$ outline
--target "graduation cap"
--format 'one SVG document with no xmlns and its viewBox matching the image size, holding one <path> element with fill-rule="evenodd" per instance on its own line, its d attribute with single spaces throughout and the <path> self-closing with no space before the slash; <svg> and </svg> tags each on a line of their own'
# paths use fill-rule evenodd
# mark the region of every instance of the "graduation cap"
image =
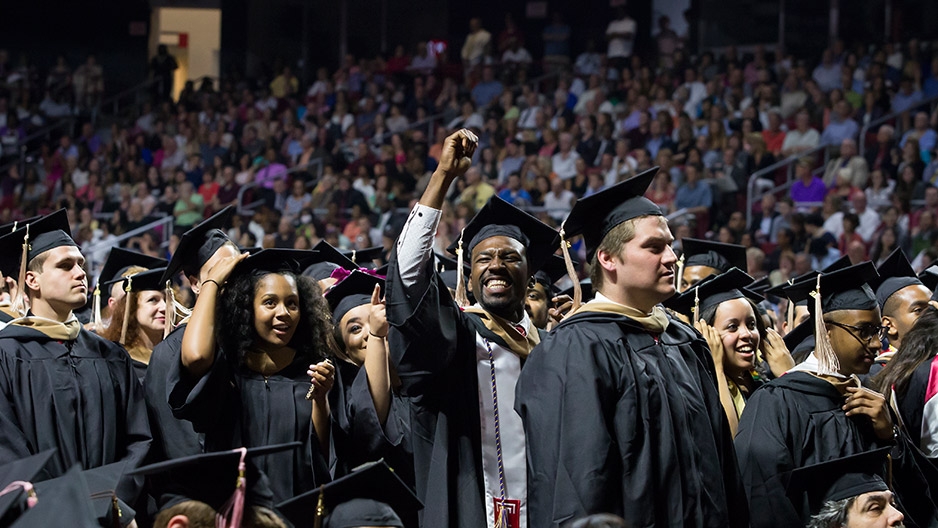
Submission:
<svg viewBox="0 0 938 528">
<path fill-rule="evenodd" d="M 700 317 L 701 312 L 718 305 L 723 302 L 746 297 L 756 303 L 761 300 L 762 296 L 745 288 L 753 282 L 752 277 L 737 267 L 733 267 L 729 270 L 718 275 L 709 276 L 683 292 L 672 297 L 663 303 L 667 307 L 679 313 L 690 316 L 695 320 Z"/>
<path fill-rule="evenodd" d="M 765 298 L 767 290 L 771 287 L 768 275 L 762 278 L 754 281 L 745 288 L 750 291 L 756 293 Z"/>
<path fill-rule="evenodd" d="M 50 449 L 40 453 L 21 459 L 10 462 L 0 466 L 0 526 L 7 526 L 21 511 L 23 505 L 30 508 L 36 504 L 37 498 L 34 487 L 31 481 L 36 479 L 46 466 L 56 450 Z"/>
<path fill-rule="evenodd" d="M 102 292 L 102 287 L 106 284 L 113 284 L 120 281 L 122 276 L 132 267 L 141 267 L 149 270 L 159 268 L 164 271 L 168 263 L 166 259 L 150 256 L 139 252 L 117 247 L 112 247 L 99 274 L 93 291 L 92 310 L 95 327 L 100 329 L 101 319 L 100 312 L 102 303 L 106 303 L 111 296 L 111 287 L 106 287 Z M 162 275 L 157 275 L 154 280 L 158 287 L 149 289 L 162 289 L 160 279 Z"/>
<path fill-rule="evenodd" d="M 380 259 L 383 255 L 384 250 L 383 246 L 375 246 L 359 250 L 342 250 L 341 253 L 352 261 L 356 266 L 360 263 L 364 263 L 370 266 L 373 260 Z"/>
<path fill-rule="evenodd" d="M 786 346 L 792 356 L 801 355 L 807 356 L 815 348 L 814 329 L 815 325 L 813 320 L 807 320 L 797 326 L 785 335 L 783 339 Z"/>
<path fill-rule="evenodd" d="M 786 493 L 794 505 L 799 509 L 806 497 L 812 515 L 817 514 L 827 502 L 847 499 L 871 492 L 885 491 L 889 489 L 882 477 L 887 456 L 891 448 L 887 447 L 859 453 L 794 469 L 781 477 L 786 481 Z"/>
<path fill-rule="evenodd" d="M 919 280 L 930 290 L 933 292 L 938 288 L 938 265 L 932 265 L 921 272 L 918 276 Z"/>
<path fill-rule="evenodd" d="M 820 271 L 813 270 L 788 281 L 768 289 L 764 292 L 768 295 L 787 298 L 790 302 L 789 308 L 786 312 L 786 317 L 788 328 L 794 327 L 794 316 L 795 310 L 791 309 L 792 306 L 808 306 L 808 297 L 800 297 L 797 299 L 790 298 L 786 290 L 795 283 L 814 280 L 816 281 L 817 276 L 821 273 L 831 272 L 847 268 L 851 265 L 849 258 L 845 255 L 835 261 Z"/>
<path fill-rule="evenodd" d="M 470 260 L 473 249 L 482 241 L 495 236 L 503 236 L 519 241 L 526 249 L 526 253 L 528 268 L 532 274 L 542 266 L 556 248 L 557 233 L 554 229 L 527 213 L 494 195 L 464 227 L 458 240 L 446 249 L 451 253 L 457 255 L 457 262 L 466 262 Z M 456 302 L 461 306 L 469 305 L 465 290 L 457 279 Z M 463 267 L 457 264 L 457 272 L 463 272 Z"/>
<path fill-rule="evenodd" d="M 740 245 L 723 243 L 691 238 L 683 238 L 681 243 L 683 251 L 678 263 L 678 275 L 682 277 L 684 269 L 691 266 L 704 266 L 716 269 L 718 273 L 723 273 L 734 267 L 743 270 L 747 269 L 746 248 Z"/>
<path fill-rule="evenodd" d="M 13 300 L 13 308 L 25 316 L 25 275 L 29 262 L 38 255 L 54 248 L 64 246 L 78 247 L 70 235 L 70 227 L 67 214 L 65 209 L 60 209 L 33 222 L 20 227 L 15 231 L 0 237 L 0 270 L 5 276 L 16 277 L 18 287 L 17 298 Z"/>
<path fill-rule="evenodd" d="M 121 461 L 89 469 L 80 470 L 80 474 L 89 492 L 85 498 L 89 503 L 100 526 L 126 526 L 134 519 L 136 511 L 117 497 L 116 491 L 120 482 L 127 474 L 127 461 Z M 38 483 L 36 488 L 40 501 L 44 500 L 48 489 L 58 485 L 68 477 L 60 477 Z"/>
<path fill-rule="evenodd" d="M 416 495 L 382 459 L 358 467 L 349 474 L 317 489 L 300 495 L 277 505 L 277 509 L 296 526 L 318 526 L 318 520 L 327 515 L 325 527 L 330 528 L 342 528 L 366 526 L 403 526 L 399 518 L 424 507 Z M 386 509 L 378 507 L 374 502 L 389 506 L 398 515 L 391 517 Z M 371 502 L 361 502 L 362 498 Z M 377 516 L 381 521 L 373 520 Z"/>
<path fill-rule="evenodd" d="M 41 490 L 37 490 L 37 500 L 34 506 L 25 511 L 10 527 L 17 527 L 58 526 L 64 523 L 71 527 L 84 528 L 96 528 L 101 526 L 92 507 L 90 499 L 91 494 L 79 465 L 76 465 L 62 476 L 52 481 L 47 481 Z"/>
<path fill-rule="evenodd" d="M 0 226 L 0 234 L 7 234 L 11 233 L 19 228 L 24 226 L 27 224 L 32 223 L 42 218 L 42 215 L 38 215 L 22 220 L 17 220 L 1 225 Z"/>
<path fill-rule="evenodd" d="M 435 270 L 439 273 L 440 277 L 448 289 L 456 292 L 458 281 L 461 274 L 464 288 L 465 290 L 468 277 L 468 264 L 464 263 L 463 274 L 457 270 L 458 264 L 457 260 L 445 256 L 438 253 L 434 253 L 435 262 L 434 265 Z M 467 291 L 467 298 L 471 299 L 472 293 Z M 386 272 L 383 273 L 379 270 L 375 270 L 380 274 L 386 275 Z"/>
<path fill-rule="evenodd" d="M 789 297 L 794 303 L 812 296 L 813 302 L 808 304 L 809 311 L 814 318 L 815 354 L 818 359 L 818 375 L 839 375 L 840 364 L 828 339 L 823 314 L 843 310 L 872 310 L 878 308 L 876 297 L 868 283 L 878 277 L 875 266 L 871 262 L 867 261 L 862 263 L 839 270 L 820 274 L 813 279 L 800 280 L 784 289 Z"/>
<path fill-rule="evenodd" d="M 163 291 L 161 280 L 165 271 L 165 267 L 159 267 L 124 276 L 119 276 L 112 280 L 100 284 L 106 291 L 110 291 L 113 284 L 123 284 L 122 288 L 126 293 L 148 291 Z M 131 304 L 129 300 L 125 300 L 121 331 L 119 343 L 124 345 L 130 317 L 130 310 Z M 96 326 L 100 321 L 100 312 L 98 307 L 94 314 Z M 95 294 L 100 290 L 96 286 Z"/>
<path fill-rule="evenodd" d="M 358 265 L 342 251 L 334 247 L 324 240 L 320 240 L 312 249 L 319 253 L 319 261 L 305 268 L 302 272 L 303 275 L 310 277 L 318 281 L 329 278 L 335 269 L 342 268 L 351 271 L 358 269 Z"/>
<path fill-rule="evenodd" d="M 271 499 L 270 490 L 266 488 L 266 477 L 257 470 L 252 460 L 264 456 L 293 450 L 303 445 L 299 441 L 252 448 L 242 448 L 225 451 L 205 453 L 163 461 L 138 468 L 130 474 L 157 477 L 171 483 L 170 488 L 175 494 L 174 498 L 163 505 L 163 509 L 187 500 L 199 501 L 207 504 L 217 512 L 216 519 L 224 523 L 242 516 L 244 504 L 262 502 Z"/>
<path fill-rule="evenodd" d="M 235 210 L 234 205 L 227 207 L 185 232 L 181 237 L 179 243 L 168 264 L 161 283 L 166 283 L 182 271 L 188 276 L 198 276 L 200 269 L 215 253 L 225 243 L 233 243 L 223 230 L 228 223 Z"/>
<path fill-rule="evenodd" d="M 923 282 L 919 279 L 910 263 L 901 248 L 896 248 L 880 265 L 877 269 L 879 277 L 870 281 L 870 285 L 876 293 L 876 300 L 882 310 L 887 302 L 892 295 L 909 286 L 924 286 Z"/>
<path fill-rule="evenodd" d="M 577 283 L 581 292 L 583 299 L 592 299 L 593 297 L 592 283 L 590 278 L 587 278 Z M 575 293 L 576 286 L 572 286 L 562 291 L 561 290 L 560 294 L 569 296 L 572 298 Z"/>
<path fill-rule="evenodd" d="M 568 274 L 568 272 L 564 258 L 558 255 L 552 255 L 547 261 L 542 268 L 535 273 L 534 280 L 538 283 L 542 284 L 549 295 L 554 292 L 553 288 L 553 284 Z M 575 268 L 578 264 L 574 262 L 573 264 Z"/>
<path fill-rule="evenodd" d="M 570 259 L 566 240 L 579 235 L 583 236 L 587 254 L 587 260 L 591 261 L 602 241 L 612 229 L 629 220 L 648 215 L 663 216 L 660 207 L 643 196 L 660 168 L 654 167 L 635 176 L 590 196 L 578 199 L 560 229 L 561 245 L 565 259 Z M 579 307 L 582 296 L 578 286 L 577 277 L 570 276 L 574 283 L 574 311 Z"/>
<path fill-rule="evenodd" d="M 365 304 L 370 304 L 375 285 L 380 285 L 383 291 L 385 281 L 375 275 L 358 270 L 355 270 L 347 277 L 332 287 L 324 296 L 328 302 L 333 315 L 333 322 L 338 325 L 344 316 L 355 307 Z"/>
<path fill-rule="evenodd" d="M 301 270 L 319 258 L 319 253 L 314 250 L 302 250 L 282 248 L 267 248 L 250 255 L 236 265 L 231 275 L 231 277 L 257 270 L 272 272 L 282 272 L 287 271 L 299 274 Z"/>
</svg>

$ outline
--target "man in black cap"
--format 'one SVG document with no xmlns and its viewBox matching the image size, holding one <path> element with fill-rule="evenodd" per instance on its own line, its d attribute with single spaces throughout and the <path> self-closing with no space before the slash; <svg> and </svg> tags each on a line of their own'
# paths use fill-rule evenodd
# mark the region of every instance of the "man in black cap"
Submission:
<svg viewBox="0 0 938 528">
<path fill-rule="evenodd" d="M 889 343 L 888 350 L 879 356 L 871 374 L 875 374 L 901 347 L 902 339 L 929 305 L 932 293 L 917 276 L 902 249 L 897 247 L 878 268 L 879 279 L 871 286 L 875 288 L 877 302 L 882 313 L 882 323 L 886 331 L 886 337 Z"/>
<path fill-rule="evenodd" d="M 796 469 L 789 474 L 786 489 L 789 499 L 800 506 L 806 504 L 811 516 L 804 519 L 802 525 L 811 528 L 876 528 L 901 527 L 904 516 L 896 507 L 895 498 L 882 477 L 888 449 L 878 449 L 831 460 Z"/>
<path fill-rule="evenodd" d="M 167 296 L 166 323 L 170 332 L 152 351 L 145 378 L 146 402 L 154 441 L 149 460 L 159 461 L 197 454 L 203 451 L 203 440 L 194 430 L 190 422 L 175 418 L 169 403 L 169 374 L 180 361 L 182 338 L 187 325 L 185 320 L 172 329 L 177 309 L 172 296 Z M 230 206 L 184 233 L 161 280 L 161 284 L 166 285 L 182 270 L 192 291 L 198 296 L 203 279 L 207 277 L 207 272 L 218 262 L 227 257 L 234 257 L 241 254 L 237 246 L 222 232 L 235 208 Z M 160 490 L 156 489 L 153 496 L 159 496 Z"/>
<path fill-rule="evenodd" d="M 659 208 L 643 196 L 657 171 L 657 167 L 578 202 L 561 229 L 566 236 L 583 235 L 591 268 L 592 288 L 596 297 L 566 317 L 529 357 L 518 383 L 515 410 L 521 415 L 528 438 L 530 526 L 555 527 L 582 516 L 597 513 L 622 515 L 630 526 L 660 526 L 669 525 L 727 527 L 748 526 L 748 510 L 738 474 L 732 438 L 717 391 L 713 360 L 704 340 L 691 328 L 670 317 L 659 304 L 673 295 L 676 257 L 671 248 L 673 238 Z"/>
<path fill-rule="evenodd" d="M 796 468 L 870 450 L 876 446 L 892 445 L 896 432 L 883 395 L 860 386 L 858 377 L 868 372 L 879 349 L 883 331 L 876 299 L 867 283 L 878 276 L 871 262 L 861 264 L 797 282 L 785 291 L 794 302 L 810 296 L 809 306 L 816 325 L 814 362 L 805 362 L 762 388 L 751 397 L 741 417 L 736 441 L 737 453 L 753 516 L 753 527 L 802 526 L 807 512 L 786 500 L 781 475 Z"/>
<path fill-rule="evenodd" d="M 747 270 L 746 247 L 739 245 L 722 243 L 690 238 L 684 238 L 682 242 L 683 253 L 678 262 L 680 277 L 679 291 L 684 291 L 698 282 L 710 276 L 726 272 L 731 268 L 736 267 L 743 271 Z"/>
<path fill-rule="evenodd" d="M 87 277 L 83 268 L 84 258 L 70 235 L 67 217 L 63 210 L 19 230 L 19 239 L 0 249 L 3 254 L 22 254 L 25 263 L 24 290 L 30 308 L 25 316 L 12 320 L 0 333 L 0 456 L 0 464 L 52 448 L 58 449 L 46 469 L 47 476 L 59 477 L 78 462 L 86 469 L 124 460 L 131 469 L 142 462 L 149 448 L 150 436 L 142 390 L 126 352 L 117 345 L 84 329 L 72 312 L 86 303 Z M 134 503 L 140 490 L 140 483 L 131 478 L 122 478 L 117 488 L 117 495 L 127 503 Z"/>
<path fill-rule="evenodd" d="M 387 318 L 393 329 L 388 342 L 402 385 L 402 393 L 411 400 L 416 492 L 426 506 L 420 519 L 423 526 L 475 527 L 500 525 L 514 528 L 528 526 L 524 431 L 519 418 L 512 411 L 515 385 L 524 360 L 541 337 L 525 311 L 524 304 L 530 277 L 553 252 L 557 233 L 540 221 L 494 196 L 465 227 L 456 248 L 459 271 L 467 258 L 471 267 L 469 287 L 479 304 L 467 306 L 462 285 L 458 281 L 455 304 L 434 267 L 432 245 L 444 200 L 451 183 L 468 169 L 478 140 L 473 133 L 462 129 L 445 139 L 440 163 L 393 250 L 387 278 Z"/>
</svg>

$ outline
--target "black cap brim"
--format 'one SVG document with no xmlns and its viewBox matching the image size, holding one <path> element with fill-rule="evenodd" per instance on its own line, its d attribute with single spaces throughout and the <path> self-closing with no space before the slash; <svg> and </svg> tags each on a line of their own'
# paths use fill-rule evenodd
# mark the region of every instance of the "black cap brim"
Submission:
<svg viewBox="0 0 938 528">
<path fill-rule="evenodd" d="M 383 246 L 376 246 L 359 250 L 342 250 L 342 253 L 358 266 L 367 268 L 373 266 L 373 261 L 381 259 L 384 252 Z"/>
<path fill-rule="evenodd" d="M 685 267 L 696 266 L 707 266 L 717 269 L 719 273 L 723 273 L 734 267 L 743 270 L 747 269 L 746 248 L 743 246 L 690 238 L 685 238 L 681 240 Z"/>
<path fill-rule="evenodd" d="M 322 489 L 313 490 L 278 504 L 277 509 L 291 522 L 297 526 L 311 525 L 315 515 L 320 493 L 323 493 L 323 503 L 329 513 L 338 505 L 353 499 L 369 499 L 390 505 L 401 518 L 424 507 L 414 493 L 383 460 L 362 465 L 350 474 L 325 485 Z"/>
<path fill-rule="evenodd" d="M 615 227 L 629 220 L 643 216 L 651 215 L 662 216 L 661 208 L 643 196 L 658 172 L 659 167 L 654 167 L 633 177 L 590 196 L 578 200 L 563 224 L 565 238 L 569 239 L 577 235 L 582 235 L 586 244 L 587 258 L 590 261 L 605 236 Z"/>
<path fill-rule="evenodd" d="M 0 467 L 0 491 L 12 483 L 16 481 L 33 482 L 42 472 L 55 453 L 57 449 L 50 449 L 40 453 L 7 463 Z M 27 497 L 25 491 L 12 491 L 0 496 L 0 521 L 10 514 L 12 510 L 22 508 Z"/>
<path fill-rule="evenodd" d="M 820 290 L 822 302 L 822 310 L 826 313 L 841 310 L 871 310 L 878 307 L 875 295 L 868 283 L 878 277 L 875 266 L 871 262 L 867 261 L 862 263 L 829 273 L 821 273 Z M 792 302 L 796 303 L 808 300 L 811 292 L 817 288 L 817 279 L 815 277 L 797 281 L 785 289 L 786 294 Z M 807 302 L 809 309 L 813 312 L 814 302 Z"/>
<path fill-rule="evenodd" d="M 385 281 L 379 277 L 356 269 L 347 277 L 332 287 L 325 295 L 333 315 L 333 320 L 338 324 L 348 311 L 362 304 L 370 302 L 372 294 L 376 285 L 380 285 L 383 291 Z"/>
<path fill-rule="evenodd" d="M 880 265 L 877 269 L 879 276 L 870 282 L 870 287 L 875 291 L 877 301 L 881 309 L 883 308 L 890 297 L 900 290 L 909 286 L 924 285 L 919 279 L 907 257 L 901 248 L 896 248 Z"/>
<path fill-rule="evenodd" d="M 672 297 L 663 303 L 666 307 L 690 317 L 696 300 L 699 304 L 700 312 L 726 301 L 741 298 L 747 298 L 757 303 L 762 300 L 762 296 L 745 288 L 753 282 L 751 277 L 739 268 L 734 267 L 724 273 L 710 276 L 694 285 L 683 292 Z"/>
<path fill-rule="evenodd" d="M 891 448 L 885 447 L 798 468 L 782 476 L 787 494 L 794 504 L 802 504 L 802 499 L 806 494 L 812 514 L 818 513 L 825 503 L 856 497 L 865 493 L 888 490 L 883 478 L 886 458 Z"/>
<path fill-rule="evenodd" d="M 145 271 L 108 281 L 101 284 L 102 300 L 109 297 L 111 286 L 118 283 L 122 283 L 122 289 L 126 289 L 129 283 L 130 291 L 134 292 L 149 291 L 163 291 L 164 285 L 161 281 L 166 268 L 155 268 Z"/>
<path fill-rule="evenodd" d="M 228 224 L 236 208 L 232 205 L 227 207 L 185 232 L 180 239 L 179 243 L 168 264 L 164 276 L 160 281 L 164 283 L 174 278 L 181 270 L 188 275 L 197 275 L 202 266 L 211 258 L 220 247 L 226 243 L 235 243 L 227 237 L 223 230 Z"/>
</svg>

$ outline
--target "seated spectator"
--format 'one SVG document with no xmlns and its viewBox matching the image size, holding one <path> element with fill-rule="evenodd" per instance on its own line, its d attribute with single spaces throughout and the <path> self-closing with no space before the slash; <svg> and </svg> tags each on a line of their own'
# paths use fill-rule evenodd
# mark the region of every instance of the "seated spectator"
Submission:
<svg viewBox="0 0 938 528">
<path fill-rule="evenodd" d="M 817 131 L 810 127 L 810 115 L 806 110 L 802 109 L 797 113 L 795 118 L 796 128 L 787 132 L 782 147 L 782 155 L 786 157 L 815 148 L 820 143 L 820 136 Z"/>
<path fill-rule="evenodd" d="M 694 164 L 689 164 L 684 166 L 684 184 L 677 188 L 674 203 L 676 209 L 687 209 L 688 213 L 693 214 L 697 220 L 698 237 L 707 230 L 709 222 L 709 211 L 713 204 L 713 197 L 709 183 L 701 180 L 702 167 Z"/>
<path fill-rule="evenodd" d="M 903 148 L 910 137 L 918 138 L 919 148 L 924 157 L 929 155 L 928 153 L 934 150 L 936 145 L 936 140 L 938 137 L 934 129 L 929 126 L 929 117 L 927 112 L 916 112 L 914 119 L 914 127 L 905 133 L 902 137 L 899 144 Z"/>
<path fill-rule="evenodd" d="M 415 49 L 415 53 L 406 69 L 412 72 L 422 75 L 429 75 L 437 68 L 437 59 L 435 55 L 429 51 L 427 42 L 423 41 L 417 43 Z"/>
<path fill-rule="evenodd" d="M 186 231 L 199 222 L 204 218 L 203 213 L 205 206 L 202 196 L 194 191 L 194 187 L 190 181 L 184 181 L 179 187 L 179 194 L 172 211 L 175 218 L 174 228 L 178 231 Z"/>
<path fill-rule="evenodd" d="M 804 212 L 815 210 L 819 208 L 827 193 L 827 189 L 823 181 L 812 173 L 812 160 L 808 158 L 802 158 L 797 162 L 795 174 L 797 179 L 792 185 L 790 191 L 790 195 L 795 205 L 796 210 Z"/>
<path fill-rule="evenodd" d="M 768 119 L 768 126 L 763 129 L 761 133 L 767 150 L 775 156 L 780 155 L 786 135 L 786 131 L 782 128 L 783 124 L 783 120 L 780 109 L 772 107 L 767 113 Z"/>
<path fill-rule="evenodd" d="M 862 239 L 864 243 L 869 244 L 873 242 L 874 236 L 881 222 L 880 216 L 876 211 L 871 208 L 867 207 L 866 195 L 863 193 L 856 193 L 851 199 L 852 212 L 857 215 L 858 223 L 855 227 L 856 232 Z"/>
<path fill-rule="evenodd" d="M 822 55 L 822 61 L 814 70 L 812 74 L 812 79 L 817 83 L 819 88 L 826 93 L 839 87 L 841 75 L 841 67 L 839 62 L 835 60 L 831 49 L 825 49 Z"/>
<path fill-rule="evenodd" d="M 505 88 L 503 84 L 495 79 L 494 68 L 490 66 L 484 66 L 482 72 L 482 80 L 471 89 L 471 96 L 473 101 L 477 107 L 484 108 L 497 99 L 501 95 Z"/>
<path fill-rule="evenodd" d="M 550 217 L 560 224 L 564 221 L 571 210 L 576 199 L 574 193 L 564 187 L 564 181 L 556 177 L 551 180 L 551 185 L 550 192 L 545 195 L 543 199 L 543 206 Z"/>
<path fill-rule="evenodd" d="M 518 207 L 524 207 L 532 204 L 532 200 L 531 196 L 522 186 L 522 181 L 520 176 L 516 171 L 507 177 L 507 184 L 505 188 L 497 194 L 500 198 Z"/>
<path fill-rule="evenodd" d="M 298 178 L 293 180 L 291 193 L 286 199 L 283 211 L 283 216 L 291 218 L 298 218 L 302 210 L 310 206 L 312 199 L 311 194 L 306 189 L 305 182 Z"/>
<path fill-rule="evenodd" d="M 565 180 L 573 178 L 576 174 L 576 161 L 581 157 L 573 147 L 573 137 L 569 132 L 564 132 L 559 135 L 558 152 L 551 157 L 553 171 L 560 179 Z"/>
<path fill-rule="evenodd" d="M 840 100 L 835 104 L 830 116 L 830 120 L 823 132 L 820 139 L 820 144 L 829 145 L 838 145 L 847 139 L 852 139 L 857 136 L 860 129 L 858 123 L 852 119 L 853 110 L 850 105 L 846 100 Z"/>
<path fill-rule="evenodd" d="M 834 185 L 837 177 L 842 171 L 846 171 L 845 176 L 849 179 L 852 186 L 862 189 L 866 187 L 869 174 L 868 166 L 866 160 L 857 154 L 857 150 L 856 141 L 851 138 L 846 138 L 841 141 L 840 148 L 840 156 L 828 162 L 822 179 L 829 188 Z"/>
<path fill-rule="evenodd" d="M 905 112 L 912 109 L 923 100 L 923 93 L 916 87 L 912 78 L 904 75 L 901 80 L 900 87 L 897 93 L 892 97 L 892 112 Z"/>
<path fill-rule="evenodd" d="M 521 142 L 516 139 L 512 138 L 507 144 L 502 157 L 498 164 L 498 175 L 497 179 L 498 185 L 504 185 L 507 181 L 510 174 L 519 173 L 522 165 L 525 160 L 523 149 Z"/>
</svg>

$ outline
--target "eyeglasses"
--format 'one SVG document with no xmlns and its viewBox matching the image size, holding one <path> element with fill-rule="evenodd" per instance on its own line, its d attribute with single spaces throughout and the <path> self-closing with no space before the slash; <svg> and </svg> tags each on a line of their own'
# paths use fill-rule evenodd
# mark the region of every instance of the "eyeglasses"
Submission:
<svg viewBox="0 0 938 528">
<path fill-rule="evenodd" d="M 847 324 L 830 321 L 826 321 L 824 323 L 842 328 L 862 342 L 870 342 L 875 338 L 880 341 L 885 338 L 887 329 L 883 326 L 871 324 L 867 324 L 860 327 Z"/>
</svg>

